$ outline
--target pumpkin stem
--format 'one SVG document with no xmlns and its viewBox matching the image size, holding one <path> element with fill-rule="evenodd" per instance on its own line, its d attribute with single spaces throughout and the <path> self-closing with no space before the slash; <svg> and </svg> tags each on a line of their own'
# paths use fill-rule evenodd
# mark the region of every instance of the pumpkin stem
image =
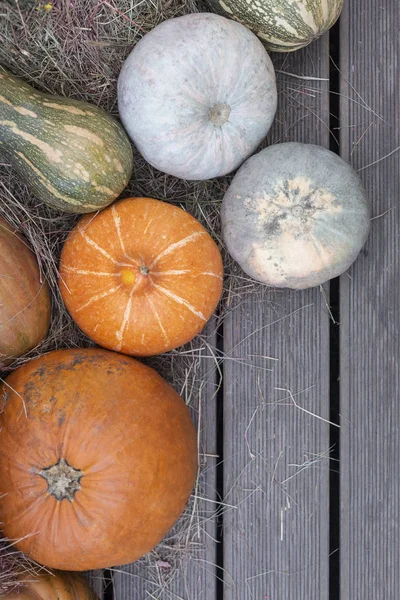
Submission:
<svg viewBox="0 0 400 600">
<path fill-rule="evenodd" d="M 146 266 L 142 265 L 140 268 L 140 272 L 144 275 L 148 275 L 149 273 L 149 268 Z"/>
<path fill-rule="evenodd" d="M 216 104 L 210 109 L 209 114 L 210 121 L 217 127 L 221 127 L 227 122 L 228 122 L 231 111 L 230 105 L 225 104 Z"/>
<path fill-rule="evenodd" d="M 291 208 L 291 212 L 293 216 L 297 217 L 301 217 L 302 216 L 304 212 L 304 209 L 299 203 Z"/>
<path fill-rule="evenodd" d="M 83 471 L 71 467 L 65 459 L 61 458 L 57 463 L 47 468 L 41 470 L 39 473 L 47 482 L 48 486 L 47 492 L 52 495 L 59 501 L 66 499 L 70 501 L 74 499 L 76 493 L 81 487 L 80 481 L 83 475 Z"/>
</svg>

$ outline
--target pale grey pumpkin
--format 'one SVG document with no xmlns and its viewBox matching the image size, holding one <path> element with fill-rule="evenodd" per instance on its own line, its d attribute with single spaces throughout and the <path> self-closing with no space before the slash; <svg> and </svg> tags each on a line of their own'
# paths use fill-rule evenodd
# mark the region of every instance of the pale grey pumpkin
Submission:
<svg viewBox="0 0 400 600">
<path fill-rule="evenodd" d="M 365 243 L 370 228 L 370 210 L 365 191 L 357 173 L 337 155 L 320 146 L 298 143 L 286 143 L 269 147 L 247 160 L 237 173 L 227 191 L 222 204 L 222 232 L 228 251 L 248 275 L 271 286 L 299 289 L 316 286 L 345 272 L 354 261 Z"/>
<path fill-rule="evenodd" d="M 184 179 L 203 180 L 226 174 L 238 167 L 256 148 L 268 132 L 276 111 L 277 95 L 273 65 L 264 47 L 254 34 L 238 23 L 215 14 L 199 13 L 168 20 L 157 26 L 137 44 L 125 62 L 118 80 L 118 102 L 121 119 L 128 133 L 145 159 L 159 170 Z"/>
<path fill-rule="evenodd" d="M 283 52 L 293 51 L 306 46 L 331 28 L 338 18 L 341 12 L 344 0 L 207 0 L 213 9 L 242 23 L 256 33 L 265 43 L 268 50 Z"/>
</svg>

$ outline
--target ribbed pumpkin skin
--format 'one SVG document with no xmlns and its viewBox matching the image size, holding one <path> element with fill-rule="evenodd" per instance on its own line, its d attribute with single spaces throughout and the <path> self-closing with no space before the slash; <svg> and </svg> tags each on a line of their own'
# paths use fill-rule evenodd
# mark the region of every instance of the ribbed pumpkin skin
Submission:
<svg viewBox="0 0 400 600">
<path fill-rule="evenodd" d="M 129 140 L 120 124 L 102 109 L 84 102 L 41 93 L 8 72 L 0 71 L 0 150 L 7 153 L 7 158 L 38 199 L 54 208 L 73 213 L 86 213 L 96 211 L 110 204 L 126 186 L 131 176 L 133 165 L 133 155 Z"/>
<path fill-rule="evenodd" d="M 10 364 L 12 360 L 24 354 L 33 348 L 43 340 L 47 334 L 50 322 L 50 296 L 47 282 L 41 278 L 36 258 L 26 242 L 9 223 L 0 217 L 0 368 Z"/>
<path fill-rule="evenodd" d="M 370 207 L 361 180 L 355 171 L 337 155 L 322 147 L 309 144 L 286 143 L 269 147 L 249 159 L 236 174 L 223 200 L 221 213 L 223 238 L 231 255 L 248 275 L 270 286 L 302 289 L 319 285 L 345 272 L 355 260 L 367 238 L 370 226 Z"/>
<path fill-rule="evenodd" d="M 82 218 L 65 242 L 60 262 L 61 292 L 68 311 L 81 329 L 98 344 L 110 349 L 133 355 L 146 356 L 162 353 L 188 342 L 202 329 L 213 312 L 221 296 L 223 268 L 220 252 L 209 234 L 195 218 L 176 206 L 149 198 L 132 198 L 119 201 L 93 218 L 89 216 Z"/>
<path fill-rule="evenodd" d="M 57 571 L 51 574 L 44 571 L 38 575 L 26 574 L 21 575 L 21 586 L 17 592 L 12 593 L 5 595 L 0 595 L 0 600 L 98 600 L 97 595 L 91 590 L 82 576 L 76 573 L 72 573 Z"/>
<path fill-rule="evenodd" d="M 277 101 L 275 75 L 272 63 L 262 44 L 249 30 L 237 23 L 214 14 L 202 13 L 188 15 L 164 21 L 141 39 L 123 65 L 118 82 L 118 102 L 121 119 L 129 135 L 145 159 L 157 169 L 183 179 L 202 180 L 224 175 L 235 169 L 252 153 L 267 134 L 275 114 Z"/>
<path fill-rule="evenodd" d="M 306 46 L 331 28 L 339 17 L 342 10 L 344 0 L 211 0 L 207 0 L 213 9 L 243 24 L 256 33 L 264 43 L 268 50 L 278 52 L 287 52 L 296 50 Z"/>
<path fill-rule="evenodd" d="M 133 562 L 157 544 L 181 514 L 191 491 L 197 472 L 197 454 L 196 433 L 184 401 L 154 370 L 129 357 L 99 349 L 57 350 L 27 363 L 13 372 L 0 389 L 0 396 L 6 404 L 0 415 L 0 518 L 4 535 L 11 539 L 21 540 L 15 546 L 36 561 L 51 568 L 79 571 L 113 566 Z M 78 487 L 63 489 L 61 478 L 53 489 L 64 494 L 58 498 L 48 490 L 49 468 L 61 462 L 80 475 Z"/>
</svg>

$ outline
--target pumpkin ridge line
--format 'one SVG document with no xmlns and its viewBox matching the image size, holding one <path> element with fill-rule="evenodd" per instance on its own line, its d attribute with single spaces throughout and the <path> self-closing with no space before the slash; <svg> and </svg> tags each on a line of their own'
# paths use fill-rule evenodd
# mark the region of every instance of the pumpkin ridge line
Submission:
<svg viewBox="0 0 400 600">
<path fill-rule="evenodd" d="M 116 211 L 115 205 L 113 205 L 112 204 L 111 211 L 119 240 L 123 254 L 126 255 L 125 247 L 124 244 L 121 233 L 120 226 L 120 218 Z"/>
<path fill-rule="evenodd" d="M 132 261 L 137 265 L 137 261 L 131 256 L 126 252 L 125 244 L 124 243 L 120 226 L 121 221 L 116 208 L 114 204 L 111 207 L 111 211 L 113 218 L 114 223 L 116 228 L 117 234 L 121 247 L 123 253 L 125 258 Z"/>
<path fill-rule="evenodd" d="M 86 270 L 76 268 L 68 266 L 64 266 L 63 269 L 64 271 L 76 274 L 88 275 L 99 276 L 105 276 L 118 277 L 119 275 L 118 273 L 106 272 L 101 272 Z"/>
<path fill-rule="evenodd" d="M 149 228 L 154 220 L 154 217 L 152 217 L 147 224 L 146 227 L 143 232 L 143 235 L 147 235 L 146 234 Z M 147 216 L 147 211 L 146 213 L 146 218 Z"/>
<path fill-rule="evenodd" d="M 79 312 L 85 308 L 86 308 L 94 302 L 106 297 L 113 293 L 117 292 L 122 286 L 122 284 L 117 285 L 119 286 L 110 289 L 102 293 L 96 295 L 92 297 L 91 298 L 87 303 L 82 306 L 78 308 L 77 308 L 75 312 Z"/>
<path fill-rule="evenodd" d="M 153 311 L 159 326 L 165 339 L 166 343 L 169 347 L 170 341 L 168 336 L 162 324 L 162 322 L 154 304 L 150 296 L 147 293 L 146 297 Z"/>
<path fill-rule="evenodd" d="M 223 278 L 223 277 L 216 273 L 210 272 L 201 272 L 197 274 L 200 275 L 211 276 L 220 279 L 222 282 Z"/>
<path fill-rule="evenodd" d="M 192 272 L 188 269 L 186 270 L 170 270 L 162 272 L 163 271 L 157 271 L 159 272 L 152 271 L 151 274 L 153 276 L 175 275 L 181 275 L 186 274 Z"/>
<path fill-rule="evenodd" d="M 87 243 L 89 245 L 96 249 L 97 251 L 108 259 L 114 264 L 118 266 L 125 266 L 130 267 L 133 265 L 129 264 L 120 262 L 116 260 L 106 251 L 101 247 L 84 232 L 83 229 L 79 228 L 79 232 L 80 234 Z"/>
<path fill-rule="evenodd" d="M 171 244 L 156 257 L 149 266 L 150 270 L 160 260 L 175 250 L 181 248 L 185 246 L 189 243 L 193 241 L 202 235 L 208 235 L 208 233 L 204 231 L 198 231 L 178 241 Z"/>
<path fill-rule="evenodd" d="M 195 309 L 188 301 L 165 288 L 153 282 L 153 287 L 159 290 L 160 292 L 169 297 L 176 302 L 183 305 L 187 308 L 194 314 L 200 318 L 205 322 L 207 322 L 207 320 L 203 314 Z"/>
<path fill-rule="evenodd" d="M 116 338 L 118 342 L 117 346 L 118 350 L 122 349 L 124 332 L 130 316 L 132 304 L 132 297 L 136 287 L 134 286 L 131 290 L 128 299 L 127 304 L 125 309 L 122 323 L 120 329 L 116 333 Z"/>
</svg>

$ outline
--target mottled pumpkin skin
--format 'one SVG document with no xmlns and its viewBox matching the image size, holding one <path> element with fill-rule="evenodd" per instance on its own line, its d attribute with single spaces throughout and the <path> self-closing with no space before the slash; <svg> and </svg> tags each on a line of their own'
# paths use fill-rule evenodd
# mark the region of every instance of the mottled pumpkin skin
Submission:
<svg viewBox="0 0 400 600">
<path fill-rule="evenodd" d="M 82 101 L 41 93 L 10 73 L 0 70 L 0 150 L 6 153 L 7 159 L 39 200 L 54 208 L 71 213 L 86 213 L 98 210 L 111 203 L 127 185 L 133 169 L 133 156 L 129 139 L 120 124 L 102 109 Z"/>
<path fill-rule="evenodd" d="M 31 574 L 27 575 L 26 573 L 21 575 L 21 587 L 15 592 L 5 595 L 0 595 L 0 600 L 98 600 L 97 595 L 91 590 L 82 576 L 75 573 L 57 571 L 50 573 L 44 571 L 37 575 Z"/>
<path fill-rule="evenodd" d="M 4 367 L 36 346 L 46 337 L 50 322 L 50 297 L 48 285 L 44 278 L 40 273 L 36 258 L 26 242 L 9 223 L 0 217 L 0 368 Z"/>
<path fill-rule="evenodd" d="M 208 0 L 209 5 L 216 11 L 240 22 L 256 33 L 263 42 L 268 50 L 278 52 L 287 52 L 296 50 L 306 46 L 330 29 L 338 19 L 342 10 L 344 0 L 212 0 Z"/>
<path fill-rule="evenodd" d="M 168 203 L 149 198 L 128 198 L 114 204 L 94 217 L 84 216 L 68 237 L 63 248 L 60 264 L 60 288 L 66 307 L 80 328 L 99 345 L 116 351 L 139 356 L 148 356 L 168 351 L 189 341 L 201 331 L 214 311 L 222 293 L 223 277 L 222 259 L 217 246 L 203 226 L 192 216 L 180 208 Z"/>
<path fill-rule="evenodd" d="M 271 286 L 299 289 L 316 286 L 343 273 L 353 263 L 367 239 L 370 226 L 370 208 L 361 180 L 355 171 L 337 155 L 322 147 L 309 144 L 287 143 L 269 147 L 246 161 L 234 178 L 223 200 L 222 209 L 222 222 L 223 236 L 229 252 L 247 274 L 256 279 Z"/>
<path fill-rule="evenodd" d="M 102 568 L 133 562 L 156 545 L 180 516 L 193 486 L 197 471 L 197 452 L 196 435 L 188 409 L 180 396 L 153 370 L 132 358 L 100 349 L 57 350 L 29 362 L 13 372 L 0 389 L 0 398 L 5 406 L 0 415 L 0 519 L 4 535 L 10 539 L 20 540 L 15 546 L 38 562 L 52 568 L 74 571 Z M 61 462 L 81 475 L 76 488 L 67 490 L 70 497 L 58 499 L 49 489 L 49 471 Z"/>
<path fill-rule="evenodd" d="M 191 180 L 203 180 L 226 174 L 238 167 L 255 149 L 268 132 L 275 114 L 277 98 L 274 70 L 270 58 L 259 40 L 247 29 L 241 25 L 218 15 L 202 13 L 188 15 L 166 21 L 157 26 L 138 43 L 123 65 L 118 82 L 118 102 L 121 119 L 128 133 L 145 159 L 157 169 L 178 177 Z"/>
</svg>

